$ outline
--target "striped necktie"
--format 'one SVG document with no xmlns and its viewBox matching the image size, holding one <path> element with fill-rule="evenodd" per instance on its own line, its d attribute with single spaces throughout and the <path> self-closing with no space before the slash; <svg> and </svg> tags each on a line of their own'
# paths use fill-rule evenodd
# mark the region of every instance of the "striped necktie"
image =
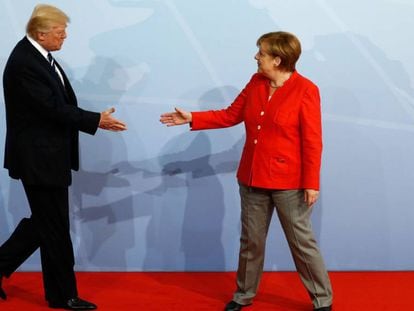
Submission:
<svg viewBox="0 0 414 311">
<path fill-rule="evenodd" d="M 51 66 L 55 69 L 55 66 L 54 59 L 51 54 L 52 53 L 48 52 L 47 57 L 49 62 Z"/>
<path fill-rule="evenodd" d="M 53 57 L 50 52 L 48 52 L 47 57 L 48 60 L 51 66 L 54 70 L 58 76 L 63 85 L 65 85 L 62 75 L 59 71 L 56 65 L 55 66 L 55 61 Z"/>
</svg>

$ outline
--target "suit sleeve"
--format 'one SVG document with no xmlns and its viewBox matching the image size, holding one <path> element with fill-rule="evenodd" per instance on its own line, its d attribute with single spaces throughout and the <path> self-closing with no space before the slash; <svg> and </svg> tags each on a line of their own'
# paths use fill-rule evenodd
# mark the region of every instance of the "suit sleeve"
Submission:
<svg viewBox="0 0 414 311">
<path fill-rule="evenodd" d="M 74 103 L 69 103 L 65 98 L 63 94 L 64 91 L 58 92 L 59 85 L 60 81 L 47 80 L 46 78 L 41 76 L 31 67 L 25 67 L 22 71 L 16 75 L 19 82 L 20 80 L 21 88 L 25 94 L 24 101 L 25 109 L 29 110 L 28 113 L 32 113 L 36 115 L 40 122 L 49 122 L 66 127 L 68 127 L 91 134 L 94 134 L 97 130 L 100 118 L 100 113 L 88 111 L 77 107 L 76 98 Z"/>
</svg>

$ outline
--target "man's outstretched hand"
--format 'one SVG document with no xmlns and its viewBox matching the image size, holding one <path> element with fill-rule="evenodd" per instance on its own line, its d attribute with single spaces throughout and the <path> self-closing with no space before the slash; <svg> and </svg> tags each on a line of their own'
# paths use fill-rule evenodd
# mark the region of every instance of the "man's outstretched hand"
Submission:
<svg viewBox="0 0 414 311">
<path fill-rule="evenodd" d="M 126 124 L 123 122 L 114 118 L 111 114 L 115 112 L 115 108 L 112 107 L 105 111 L 101 112 L 101 116 L 99 124 L 99 128 L 106 130 L 115 131 L 123 131 L 127 129 Z"/>
</svg>

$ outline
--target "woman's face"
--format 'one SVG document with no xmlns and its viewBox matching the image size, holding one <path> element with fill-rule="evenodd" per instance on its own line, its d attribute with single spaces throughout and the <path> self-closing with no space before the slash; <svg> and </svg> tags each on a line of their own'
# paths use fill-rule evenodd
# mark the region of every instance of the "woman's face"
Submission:
<svg viewBox="0 0 414 311">
<path fill-rule="evenodd" d="M 257 61 L 258 68 L 258 72 L 263 74 L 267 76 L 272 73 L 274 72 L 277 67 L 277 58 L 274 57 L 266 52 L 266 43 L 261 43 L 259 47 L 259 50 L 254 57 Z"/>
</svg>

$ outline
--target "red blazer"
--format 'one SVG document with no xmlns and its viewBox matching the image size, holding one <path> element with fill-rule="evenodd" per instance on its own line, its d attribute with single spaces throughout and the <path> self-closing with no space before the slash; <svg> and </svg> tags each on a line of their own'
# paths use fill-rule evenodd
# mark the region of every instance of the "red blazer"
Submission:
<svg viewBox="0 0 414 311">
<path fill-rule="evenodd" d="M 230 106 L 225 109 L 200 112 L 192 112 L 192 130 L 211 129 L 229 127 L 244 122 L 246 131 L 246 139 L 237 175 L 238 180 L 242 183 L 249 186 L 272 189 L 312 189 L 319 190 L 319 182 L 322 146 L 321 116 L 319 91 L 316 85 L 295 71 L 282 87 L 276 90 L 269 102 L 269 80 L 261 74 L 254 74 L 250 81 Z"/>
</svg>

